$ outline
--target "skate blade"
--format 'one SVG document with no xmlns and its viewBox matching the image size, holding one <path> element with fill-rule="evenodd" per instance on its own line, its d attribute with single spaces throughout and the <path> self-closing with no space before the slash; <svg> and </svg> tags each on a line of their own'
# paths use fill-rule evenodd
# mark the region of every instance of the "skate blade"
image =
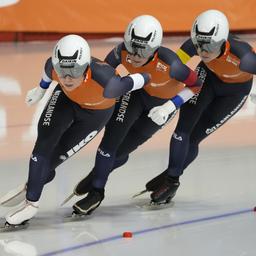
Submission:
<svg viewBox="0 0 256 256">
<path fill-rule="evenodd" d="M 75 194 L 73 193 L 67 197 L 61 204 L 60 206 L 62 206 L 66 204 L 67 202 L 71 200 L 74 195 L 75 197 Z"/>
<path fill-rule="evenodd" d="M 83 221 L 87 219 L 88 217 L 88 215 L 82 214 L 78 214 L 74 212 L 73 213 L 68 215 L 64 216 L 64 222 L 70 222 Z"/>
<path fill-rule="evenodd" d="M 131 197 L 134 198 L 135 198 L 139 196 L 144 194 L 144 193 L 148 192 L 148 190 L 144 190 L 142 191 L 141 191 Z"/>
<path fill-rule="evenodd" d="M 0 233 L 9 232 L 14 232 L 22 230 L 27 229 L 29 225 L 29 222 L 28 221 L 24 221 L 23 223 L 15 225 L 11 224 L 7 223 L 9 222 L 5 222 L 5 224 L 0 227 Z"/>
<path fill-rule="evenodd" d="M 175 204 L 174 203 L 173 201 L 160 203 L 155 203 L 151 201 L 148 199 L 143 199 L 139 200 L 136 200 L 134 203 L 135 207 L 145 210 L 159 210 L 171 207 Z"/>
<path fill-rule="evenodd" d="M 26 196 L 26 185 L 22 184 L 24 185 L 21 185 L 15 189 L 15 192 L 11 191 L 10 191 L 0 198 L 0 205 L 4 207 L 13 207 L 18 205 L 23 201 L 25 200 Z"/>
<path fill-rule="evenodd" d="M 174 205 L 174 201 L 168 201 L 164 202 L 156 203 L 152 201 L 150 202 L 148 207 L 153 210 L 158 210 L 168 208 L 173 206 Z"/>
</svg>

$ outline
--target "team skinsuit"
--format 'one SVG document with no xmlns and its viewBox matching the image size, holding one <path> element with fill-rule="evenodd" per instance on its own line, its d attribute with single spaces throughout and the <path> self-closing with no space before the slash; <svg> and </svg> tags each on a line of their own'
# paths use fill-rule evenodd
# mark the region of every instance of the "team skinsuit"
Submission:
<svg viewBox="0 0 256 256">
<path fill-rule="evenodd" d="M 31 201 L 38 201 L 44 184 L 54 178 L 55 172 L 55 168 L 68 158 L 77 152 L 96 136 L 105 125 L 110 118 L 113 112 L 115 103 L 115 94 L 112 89 L 107 97 L 111 97 L 111 92 L 113 98 L 107 98 L 102 95 L 111 78 L 116 77 L 115 70 L 107 64 L 94 58 L 93 58 L 87 71 L 85 80 L 73 91 L 68 91 L 59 83 L 58 83 L 39 120 L 38 127 L 38 136 L 31 156 L 29 168 L 29 177 L 27 185 L 27 199 Z M 51 58 L 46 62 L 45 69 L 45 73 L 47 76 L 47 80 L 54 80 L 58 82 L 58 77 L 53 68 Z M 117 79 L 112 79 L 112 83 L 116 83 L 115 87 L 123 87 L 129 88 L 128 83 L 132 83 L 132 80 L 126 79 L 119 80 Z M 50 83 L 40 83 L 44 86 Z M 120 83 L 126 84 L 125 86 Z"/>
<path fill-rule="evenodd" d="M 151 74 L 151 82 L 141 89 L 130 93 L 130 92 L 120 98 L 115 107 L 114 113 L 106 126 L 104 135 L 97 152 L 94 168 L 89 175 L 92 182 L 90 187 L 87 183 L 88 176 L 83 187 L 84 191 L 76 191 L 77 194 L 83 194 L 90 189 L 97 191 L 101 202 L 104 197 L 104 188 L 110 172 L 124 164 L 128 159 L 130 153 L 149 139 L 162 127 L 153 122 L 148 116 L 149 110 L 172 99 L 177 109 L 187 100 L 200 90 L 201 86 L 201 81 L 197 78 L 196 73 L 183 64 L 175 53 L 164 47 L 160 47 L 144 66 L 135 68 L 130 64 L 129 57 L 129 53 L 126 49 L 124 43 L 121 43 L 107 55 L 105 61 L 115 68 L 121 64 L 127 69 L 129 73 L 144 72 Z M 88 214 L 87 210 L 91 211 L 88 202 L 90 206 L 90 192 L 88 197 L 77 202 L 73 207 L 75 211 L 81 214 L 85 213 Z M 173 118 L 176 111 L 168 116 L 167 121 Z"/>
<path fill-rule="evenodd" d="M 233 117 L 242 107 L 247 99 L 251 89 L 253 81 L 253 74 L 256 74 L 256 55 L 251 46 L 236 36 L 228 33 L 228 29 L 226 29 L 227 38 L 222 45 L 220 54 L 214 59 L 208 62 L 201 61 L 197 67 L 198 75 L 204 84 L 200 93 L 194 96 L 180 108 L 180 113 L 177 125 L 170 142 L 169 157 L 169 163 L 168 167 L 164 172 L 153 179 L 146 184 L 147 191 L 154 191 L 151 195 L 152 201 L 164 201 L 167 197 L 171 198 L 175 195 L 176 191 L 179 186 L 179 178 L 187 166 L 197 157 L 199 149 L 199 143 L 206 138 Z M 177 53 L 185 64 L 189 59 L 198 54 L 197 47 L 204 47 L 209 50 L 211 45 L 209 41 L 204 46 L 206 40 L 214 34 L 209 35 L 213 29 L 209 33 L 197 31 L 196 35 L 187 40 L 180 48 Z M 211 20 L 224 14 L 210 10 L 202 15 L 203 18 L 210 15 L 215 15 Z M 224 28 L 225 23 L 221 24 L 217 23 L 213 28 L 218 28 L 220 33 L 220 27 Z M 196 20 L 195 24 L 200 25 L 200 17 Z M 203 26 L 208 22 L 205 22 L 201 25 Z"/>
<path fill-rule="evenodd" d="M 251 63 L 255 62 L 255 55 L 252 51 L 252 49 L 247 43 L 243 42 L 237 38 L 230 35 L 226 44 L 225 50 L 220 57 L 208 63 L 200 62 L 197 68 L 200 77 L 204 82 L 201 92 L 182 106 L 180 110 L 180 114 L 177 126 L 171 140 L 170 154 L 169 158 L 168 175 L 177 177 L 181 175 L 186 167 L 195 159 L 198 154 L 198 146 L 200 142 L 220 127 L 239 111 L 244 104 L 248 96 L 252 86 L 253 73 L 256 73 L 256 67 L 251 66 Z M 181 54 L 191 57 L 197 54 L 191 39 L 184 43 L 180 49 Z M 180 154 L 182 149 L 183 154 Z M 185 160 L 182 159 L 185 155 Z"/>
<path fill-rule="evenodd" d="M 45 107 L 38 123 L 38 136 L 30 159 L 28 179 L 26 185 L 26 198 L 20 197 L 24 205 L 13 212 L 7 214 L 6 219 L 8 225 L 18 225 L 31 218 L 36 214 L 40 198 L 44 185 L 52 180 L 55 175 L 55 168 L 77 152 L 96 136 L 105 125 L 110 118 L 113 112 L 116 98 L 126 93 L 126 92 L 140 88 L 149 82 L 150 77 L 147 73 L 140 74 L 136 74 L 120 77 L 117 73 L 115 69 L 108 64 L 90 56 L 90 49 L 87 43 L 82 37 L 75 35 L 69 35 L 62 38 L 55 46 L 52 57 L 47 60 L 44 68 L 43 77 L 39 86 L 28 93 L 28 102 L 32 101 L 36 102 L 41 99 L 52 81 L 57 81 L 58 83 Z M 6 200 L 1 199 L 1 204 L 5 204 L 19 196 L 23 191 L 16 189 L 5 198 Z"/>
</svg>

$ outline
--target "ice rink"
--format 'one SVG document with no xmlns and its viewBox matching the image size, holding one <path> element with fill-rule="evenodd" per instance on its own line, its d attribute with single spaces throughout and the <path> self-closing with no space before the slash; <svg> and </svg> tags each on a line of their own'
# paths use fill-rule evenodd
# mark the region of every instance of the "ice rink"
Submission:
<svg viewBox="0 0 256 256">
<path fill-rule="evenodd" d="M 177 121 L 177 117 L 149 141 L 132 154 L 129 162 L 111 174 L 106 190 L 105 200 L 95 212 L 81 221 L 72 222 L 65 218 L 72 210 L 72 206 L 78 198 L 73 198 L 66 206 L 60 207 L 61 202 L 70 194 L 78 181 L 89 173 L 94 163 L 95 152 L 100 140 L 102 133 L 85 148 L 58 168 L 56 177 L 53 182 L 45 186 L 41 200 L 39 213 L 30 222 L 29 229 L 10 233 L 0 233 L 0 255 L 31 256 L 39 255 L 44 256 L 60 255 L 75 256 L 147 256 L 151 255 L 164 256 L 168 255 L 187 256 L 255 256 L 256 226 L 256 214 L 253 210 L 256 204 L 256 106 L 249 99 L 240 112 L 226 124 L 202 143 L 199 157 L 188 167 L 181 179 L 181 185 L 171 205 L 163 209 L 149 209 L 143 206 L 149 199 L 149 193 L 136 199 L 131 199 L 132 195 L 143 189 L 146 182 L 166 168 L 167 162 L 169 140 Z M 0 67 L 0 188 L 0 195 L 25 182 L 27 178 L 29 157 L 36 137 L 36 126 L 37 120 L 47 99 L 30 108 L 25 105 L 24 100 L 27 90 L 37 86 L 40 79 L 45 60 L 50 56 L 54 42 L 34 42 L 30 43 L 0 43 L 1 62 Z M 92 55 L 101 59 L 117 44 L 119 39 L 95 40 L 88 40 L 92 50 Z M 166 38 L 163 45 L 175 50 L 186 38 Z M 252 45 L 256 47 L 256 36 L 243 36 Z M 128 231 L 133 233 L 133 238 L 123 238 L 122 233 Z M 0 218 L 10 209 L 0 207 Z M 197 61 L 189 63 L 192 68 Z M 255 85 L 252 91 L 256 92 Z"/>
</svg>

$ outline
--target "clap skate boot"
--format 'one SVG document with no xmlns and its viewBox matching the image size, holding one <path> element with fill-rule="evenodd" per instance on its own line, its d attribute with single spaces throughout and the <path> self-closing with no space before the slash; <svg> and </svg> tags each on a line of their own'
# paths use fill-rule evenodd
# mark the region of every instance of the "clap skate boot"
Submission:
<svg viewBox="0 0 256 256">
<path fill-rule="evenodd" d="M 180 184 L 179 179 L 179 177 L 173 177 L 167 176 L 164 182 L 156 189 L 152 192 L 150 196 L 151 198 L 151 204 L 157 205 L 166 204 L 170 203 L 171 199 L 175 196 L 177 190 Z"/>
<path fill-rule="evenodd" d="M 141 191 L 133 196 L 133 198 L 134 198 L 143 194 L 147 192 L 152 192 L 158 188 L 162 183 L 163 185 L 163 183 L 166 178 L 167 174 L 167 170 L 166 170 L 160 174 L 149 181 L 147 182 L 145 186 L 146 188 L 145 190 Z"/>
<path fill-rule="evenodd" d="M 94 174 L 92 170 L 87 176 L 80 181 L 79 182 L 74 188 L 73 193 L 65 199 L 61 205 L 62 206 L 68 202 L 72 197 L 76 195 L 77 196 L 82 196 L 88 193 L 93 188 L 92 186 L 92 182 Z"/>
<path fill-rule="evenodd" d="M 32 202 L 25 199 L 25 200 L 14 209 L 5 216 L 6 221 L 3 227 L 0 228 L 0 232 L 14 231 L 27 228 L 29 224 L 29 220 L 35 216 L 38 211 L 39 206 L 39 202 Z"/>
<path fill-rule="evenodd" d="M 93 188 L 87 195 L 87 196 L 76 203 L 73 206 L 74 211 L 73 214 L 78 215 L 89 215 L 100 205 L 104 198 L 104 189 L 97 189 Z"/>
</svg>

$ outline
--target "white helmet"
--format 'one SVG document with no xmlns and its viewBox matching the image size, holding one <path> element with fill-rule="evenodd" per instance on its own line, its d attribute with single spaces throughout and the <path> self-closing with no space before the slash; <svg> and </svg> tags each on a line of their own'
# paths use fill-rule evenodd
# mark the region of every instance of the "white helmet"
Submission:
<svg viewBox="0 0 256 256">
<path fill-rule="evenodd" d="M 136 54 L 144 58 L 148 58 L 152 56 L 156 50 L 160 47 L 162 41 L 163 33 L 162 27 L 159 21 L 155 17 L 148 15 L 143 15 L 137 17 L 130 22 L 125 32 L 124 39 L 124 43 L 126 48 L 128 52 L 132 54 Z"/>
<path fill-rule="evenodd" d="M 196 19 L 192 27 L 191 34 L 191 38 L 196 48 L 202 50 L 209 52 L 217 52 L 221 50 L 221 48 L 226 41 L 228 37 L 229 31 L 229 24 L 227 19 L 225 15 L 221 12 L 217 10 L 209 10 L 200 14 Z"/>
<path fill-rule="evenodd" d="M 85 39 L 77 35 L 67 35 L 60 39 L 55 46 L 53 50 L 52 59 L 52 63 L 55 70 L 58 76 L 63 77 L 68 75 L 75 78 L 83 75 L 89 64 L 91 59 L 90 50 L 89 46 Z"/>
</svg>

